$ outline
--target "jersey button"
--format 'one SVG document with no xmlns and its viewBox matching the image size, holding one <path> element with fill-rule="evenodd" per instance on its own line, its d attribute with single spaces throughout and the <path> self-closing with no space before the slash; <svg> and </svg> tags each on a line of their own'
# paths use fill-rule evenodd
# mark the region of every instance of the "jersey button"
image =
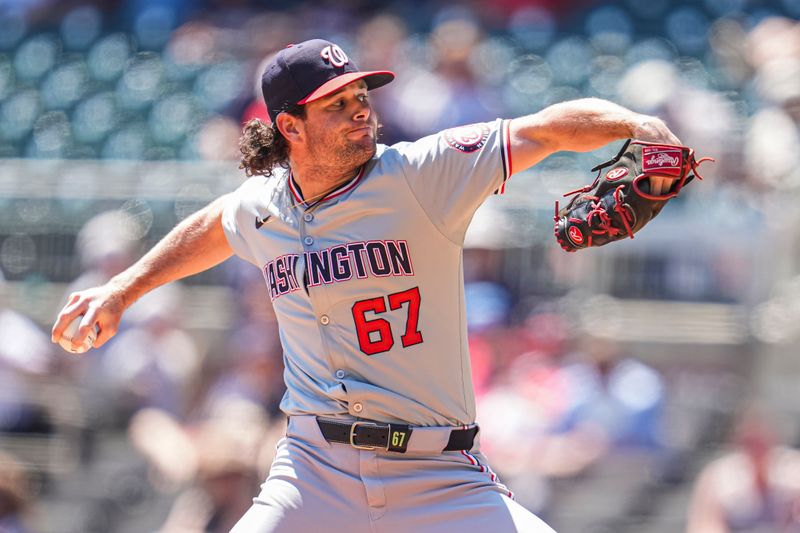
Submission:
<svg viewBox="0 0 800 533">
<path fill-rule="evenodd" d="M 322 315 L 320 318 L 320 323 L 324 325 L 328 325 L 330 322 L 330 320 L 328 316 L 326 315 Z"/>
<path fill-rule="evenodd" d="M 303 216 L 304 221 L 309 222 L 313 220 L 314 216 L 313 214 L 309 213 L 305 213 Z"/>
<path fill-rule="evenodd" d="M 342 379 L 344 378 L 346 374 L 344 370 L 338 369 L 335 374 L 338 379 Z"/>
<path fill-rule="evenodd" d="M 314 243 L 314 239 L 312 237 L 308 236 L 306 237 L 305 237 L 303 241 L 305 245 L 310 246 Z"/>
<path fill-rule="evenodd" d="M 361 403 L 357 402 L 353 404 L 353 411 L 357 413 L 361 413 L 363 410 L 363 406 Z"/>
</svg>

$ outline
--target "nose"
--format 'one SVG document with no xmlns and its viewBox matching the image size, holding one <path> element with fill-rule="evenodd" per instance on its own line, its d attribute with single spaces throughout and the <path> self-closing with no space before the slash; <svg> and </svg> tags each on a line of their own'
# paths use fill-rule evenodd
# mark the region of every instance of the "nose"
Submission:
<svg viewBox="0 0 800 533">
<path fill-rule="evenodd" d="M 365 122 L 369 119 L 371 112 L 370 102 L 357 99 L 357 108 L 352 120 Z"/>
</svg>

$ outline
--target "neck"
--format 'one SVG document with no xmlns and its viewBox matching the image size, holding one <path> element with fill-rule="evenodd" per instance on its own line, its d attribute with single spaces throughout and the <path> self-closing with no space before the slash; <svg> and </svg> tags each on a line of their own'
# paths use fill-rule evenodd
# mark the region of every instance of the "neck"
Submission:
<svg viewBox="0 0 800 533">
<path fill-rule="evenodd" d="M 314 164 L 304 165 L 295 160 L 290 160 L 290 168 L 295 181 L 302 191 L 303 197 L 308 204 L 318 199 L 323 197 L 343 184 L 347 182 L 357 175 L 361 167 L 338 168 Z"/>
</svg>

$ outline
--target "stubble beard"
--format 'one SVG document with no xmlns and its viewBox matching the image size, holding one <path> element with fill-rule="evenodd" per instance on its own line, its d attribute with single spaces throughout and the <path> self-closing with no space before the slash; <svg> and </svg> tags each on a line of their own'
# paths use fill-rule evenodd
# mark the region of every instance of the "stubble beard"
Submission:
<svg viewBox="0 0 800 533">
<path fill-rule="evenodd" d="M 359 143 L 346 140 L 344 144 L 338 151 L 337 159 L 339 164 L 344 167 L 357 168 L 364 164 L 372 158 L 376 152 L 376 139 L 372 136 L 369 143 L 365 142 Z"/>
<path fill-rule="evenodd" d="M 312 156 L 319 166 L 322 166 L 344 170 L 355 170 L 367 162 L 375 155 L 377 147 L 377 122 L 370 123 L 373 130 L 373 135 L 356 141 L 350 140 L 338 134 L 326 136 L 322 142 L 315 144 L 312 152 Z"/>
</svg>

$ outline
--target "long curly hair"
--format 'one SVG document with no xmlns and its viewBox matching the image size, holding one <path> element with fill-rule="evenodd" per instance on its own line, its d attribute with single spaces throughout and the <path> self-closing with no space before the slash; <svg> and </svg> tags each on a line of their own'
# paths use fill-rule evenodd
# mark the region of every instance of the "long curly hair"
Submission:
<svg viewBox="0 0 800 533">
<path fill-rule="evenodd" d="M 275 167 L 289 168 L 289 144 L 274 123 L 267 124 L 260 119 L 256 118 L 248 121 L 244 127 L 239 140 L 239 149 L 242 155 L 239 168 L 243 169 L 248 177 L 256 175 L 271 176 Z M 305 106 L 299 105 L 285 111 L 290 114 L 305 119 Z"/>
</svg>

